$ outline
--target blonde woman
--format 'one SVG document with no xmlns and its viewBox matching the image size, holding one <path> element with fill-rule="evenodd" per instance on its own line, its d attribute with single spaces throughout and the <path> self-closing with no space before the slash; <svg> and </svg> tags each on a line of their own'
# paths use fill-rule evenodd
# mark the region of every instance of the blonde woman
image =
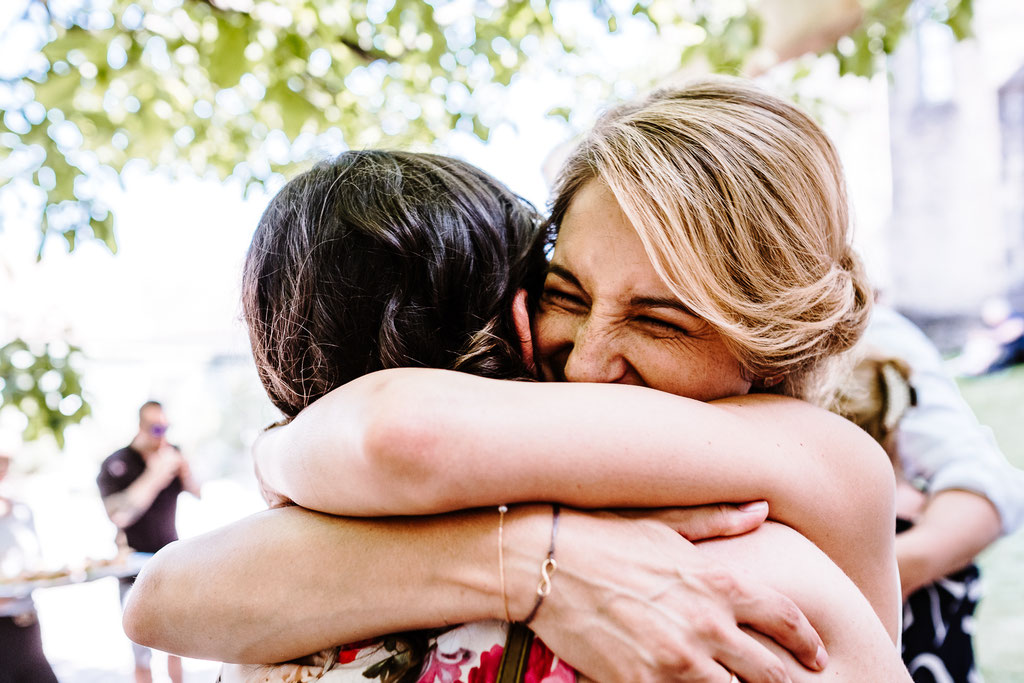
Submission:
<svg viewBox="0 0 1024 683">
<path fill-rule="evenodd" d="M 544 499 L 582 508 L 708 504 L 767 500 L 772 522 L 745 536 L 688 547 L 659 516 L 563 511 L 560 518 L 548 505 L 516 505 L 498 519 L 493 511 L 411 521 L 334 522 L 297 511 L 279 511 L 163 554 L 140 580 L 130 625 L 134 634 L 169 649 L 244 660 L 262 651 L 280 658 L 383 632 L 489 618 L 528 621 L 555 653 L 595 680 L 749 681 L 808 680 L 815 677 L 760 630 L 790 648 L 810 667 L 839 680 L 904 680 L 895 647 L 899 598 L 892 548 L 892 478 L 883 453 L 862 433 L 804 400 L 817 396 L 827 364 L 856 340 L 866 321 L 870 295 L 848 241 L 842 176 L 832 146 L 812 121 L 792 106 L 741 83 L 714 81 L 660 94 L 610 113 L 566 164 L 551 220 L 554 251 L 530 331 L 520 296 L 514 316 L 526 359 L 544 379 L 589 382 L 585 384 L 507 382 L 440 370 L 396 369 L 372 373 L 323 394 L 287 426 L 267 434 L 256 453 L 265 486 L 276 495 L 322 511 L 359 516 L 416 515 Z M 272 399 L 290 416 L 319 396 L 309 390 L 325 364 L 296 365 L 269 340 L 301 341 L 310 329 L 273 312 L 259 296 L 247 310 L 256 354 Z M 324 555 L 343 564 L 344 580 L 320 560 L 255 604 L 248 590 L 241 619 L 229 626 L 224 588 L 255 580 L 243 566 L 276 535 L 279 551 L 287 530 L 309 541 L 344 540 L 347 550 Z M 215 612 L 199 632 L 173 633 L 168 596 L 215 560 L 221 576 L 205 582 L 197 599 Z M 823 636 L 828 656 L 807 637 L 802 614 L 759 591 L 755 577 L 792 598 Z M 546 598 L 538 601 L 528 588 L 556 545 L 559 565 Z M 500 572 L 494 572 L 494 524 L 503 531 Z M 273 611 L 277 644 L 254 621 Z M 314 593 L 330 598 L 315 622 L 309 618 Z M 773 623 L 761 611 L 770 603 L 783 611 Z M 259 574 L 281 576 L 271 561 Z M 144 619 L 159 610 L 161 624 Z"/>
</svg>

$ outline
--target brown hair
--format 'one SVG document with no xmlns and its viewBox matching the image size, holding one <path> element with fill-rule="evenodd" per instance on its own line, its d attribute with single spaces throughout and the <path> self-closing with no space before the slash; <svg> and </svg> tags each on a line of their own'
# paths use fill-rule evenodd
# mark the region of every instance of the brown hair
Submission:
<svg viewBox="0 0 1024 683">
<path fill-rule="evenodd" d="M 718 78 L 655 92 L 645 99 L 610 110 L 569 157 L 561 172 L 548 225 L 548 239 L 552 242 L 574 196 L 589 181 L 605 183 L 636 230 L 659 275 L 682 302 L 716 328 L 755 383 L 754 389 L 789 395 L 822 403 L 830 393 L 822 383 L 828 361 L 854 344 L 866 326 L 873 296 L 860 263 L 849 243 L 849 218 L 843 173 L 835 149 L 820 127 L 797 107 L 741 81 Z"/>
<path fill-rule="evenodd" d="M 374 370 L 403 366 L 448 368 L 496 378 L 520 378 L 527 375 L 512 317 L 512 304 L 517 288 L 538 289 L 546 264 L 543 241 L 538 237 L 540 220 L 533 207 L 479 169 L 458 160 L 435 155 L 385 151 L 351 151 L 321 163 L 290 181 L 271 201 L 256 230 L 245 263 L 242 287 L 243 310 L 259 375 L 273 403 L 289 417 L 338 386 Z"/>
</svg>

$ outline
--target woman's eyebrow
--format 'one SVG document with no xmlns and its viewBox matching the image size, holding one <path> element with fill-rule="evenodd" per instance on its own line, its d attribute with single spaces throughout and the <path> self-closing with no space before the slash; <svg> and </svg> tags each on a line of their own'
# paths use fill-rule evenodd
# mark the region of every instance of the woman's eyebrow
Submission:
<svg viewBox="0 0 1024 683">
<path fill-rule="evenodd" d="M 552 274 L 571 284 L 580 290 L 584 289 L 576 276 L 569 270 L 563 266 L 556 264 L 549 264 L 547 270 L 547 274 Z"/>
<path fill-rule="evenodd" d="M 633 297 L 629 302 L 629 306 L 633 308 L 665 308 L 672 309 L 689 316 L 697 317 L 695 313 L 688 307 L 677 299 L 669 297 L 651 297 L 644 296 L 640 297 Z"/>
</svg>

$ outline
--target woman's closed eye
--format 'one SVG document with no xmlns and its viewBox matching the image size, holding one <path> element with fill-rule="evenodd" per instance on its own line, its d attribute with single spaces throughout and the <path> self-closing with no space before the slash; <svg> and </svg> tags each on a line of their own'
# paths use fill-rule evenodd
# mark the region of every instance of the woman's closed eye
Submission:
<svg viewBox="0 0 1024 683">
<path fill-rule="evenodd" d="M 541 297 L 543 302 L 574 310 L 585 308 L 587 304 L 581 296 L 563 290 L 547 287 L 543 291 Z"/>
<path fill-rule="evenodd" d="M 688 331 L 683 327 L 675 323 L 659 318 L 648 316 L 638 316 L 633 319 L 641 325 L 660 336 L 668 336 L 687 335 Z"/>
</svg>

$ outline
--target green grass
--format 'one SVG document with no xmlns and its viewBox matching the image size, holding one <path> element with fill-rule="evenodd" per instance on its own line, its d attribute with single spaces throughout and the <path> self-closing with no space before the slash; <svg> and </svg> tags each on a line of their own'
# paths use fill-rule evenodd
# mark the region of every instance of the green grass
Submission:
<svg viewBox="0 0 1024 683">
<path fill-rule="evenodd" d="M 1024 529 L 996 543 L 979 558 L 986 593 L 978 609 L 975 645 L 980 667 L 987 683 L 1024 683 L 1024 545 Z M 990 426 L 1007 458 L 1018 467 L 1024 468 L 1024 369 L 1020 366 L 994 375 L 960 381 L 961 390 L 981 421 Z"/>
</svg>

